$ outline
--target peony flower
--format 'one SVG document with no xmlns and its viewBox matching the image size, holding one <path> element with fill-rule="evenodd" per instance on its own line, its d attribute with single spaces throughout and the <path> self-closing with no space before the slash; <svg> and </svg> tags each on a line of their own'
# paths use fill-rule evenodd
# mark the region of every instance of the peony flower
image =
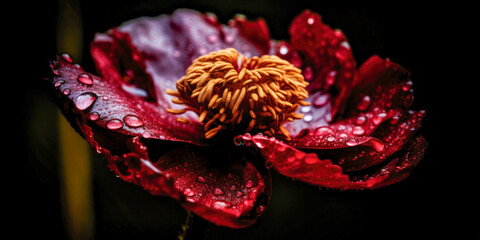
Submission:
<svg viewBox="0 0 480 240">
<path fill-rule="evenodd" d="M 214 15 L 183 9 L 168 15 L 135 19 L 96 36 L 91 45 L 91 51 L 99 76 L 86 72 L 67 54 L 60 55 L 50 64 L 55 77 L 50 79 L 56 102 L 68 120 L 106 162 L 111 170 L 124 180 L 139 185 L 152 194 L 173 197 L 186 209 L 205 219 L 219 225 L 238 229 L 251 225 L 268 208 L 271 192 L 271 170 L 315 186 L 345 190 L 350 189 L 372 189 L 395 183 L 406 178 L 423 156 L 427 141 L 417 133 L 425 111 L 409 110 L 413 100 L 412 83 L 409 72 L 397 63 L 374 56 L 357 68 L 351 49 L 344 34 L 322 23 L 320 16 L 307 10 L 294 19 L 290 27 L 291 38 L 288 42 L 270 39 L 267 24 L 262 20 L 251 21 L 238 15 L 226 25 L 219 24 Z"/>
</svg>

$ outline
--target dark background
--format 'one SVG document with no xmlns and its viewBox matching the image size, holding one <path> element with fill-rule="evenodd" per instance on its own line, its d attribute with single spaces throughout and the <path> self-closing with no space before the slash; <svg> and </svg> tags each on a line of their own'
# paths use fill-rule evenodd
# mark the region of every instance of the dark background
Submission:
<svg viewBox="0 0 480 240">
<path fill-rule="evenodd" d="M 84 48 L 82 66 L 89 72 L 95 72 L 89 52 L 89 44 L 96 32 L 103 32 L 135 17 L 168 14 L 181 7 L 216 13 L 220 22 L 225 23 L 237 13 L 244 13 L 249 19 L 264 18 L 268 24 L 273 39 L 289 39 L 288 30 L 291 21 L 304 9 L 309 9 L 322 15 L 323 22 L 344 32 L 351 46 L 358 66 L 374 53 L 398 63 L 411 71 L 415 98 L 413 110 L 427 109 L 427 115 L 420 130 L 429 143 L 424 159 L 407 179 L 400 183 L 371 191 L 343 191 L 323 190 L 273 173 L 273 192 L 270 206 L 254 225 L 248 228 L 237 230 L 211 225 L 206 239 L 406 239 L 417 237 L 455 236 L 456 240 L 469 229 L 464 223 L 474 209 L 467 208 L 472 192 L 465 192 L 460 189 L 467 181 L 460 177 L 466 162 L 477 161 L 454 146 L 460 130 L 456 124 L 459 116 L 469 115 L 456 107 L 454 100 L 459 94 L 455 86 L 468 87 L 473 85 L 462 76 L 463 69 L 458 67 L 458 63 L 466 60 L 456 56 L 457 52 L 469 51 L 475 39 L 458 44 L 456 40 L 469 38 L 470 34 L 453 21 L 469 17 L 466 11 L 447 6 L 390 5 L 358 8 L 341 6 L 333 7 L 320 1 L 254 1 L 250 0 L 232 1 L 80 1 Z M 14 79 L 21 79 L 23 83 L 15 83 L 17 91 L 15 111 L 20 109 L 22 133 L 9 135 L 16 148 L 14 156 L 5 158 L 14 164 L 12 174 L 4 183 L 15 191 L 6 197 L 14 201 L 8 207 L 14 214 L 7 215 L 16 239 L 31 234 L 38 238 L 61 239 L 67 238 L 61 211 L 58 170 L 57 107 L 49 100 L 40 82 L 49 73 L 48 63 L 56 54 L 57 1 L 40 2 L 21 9 L 7 24 L 13 27 L 13 42 L 20 43 L 16 50 Z M 100 239 L 175 239 L 186 214 L 183 208 L 173 199 L 151 196 L 143 189 L 115 178 L 101 159 L 93 158 L 95 221 L 95 238 Z M 5 114 L 2 119 L 10 120 Z"/>
</svg>

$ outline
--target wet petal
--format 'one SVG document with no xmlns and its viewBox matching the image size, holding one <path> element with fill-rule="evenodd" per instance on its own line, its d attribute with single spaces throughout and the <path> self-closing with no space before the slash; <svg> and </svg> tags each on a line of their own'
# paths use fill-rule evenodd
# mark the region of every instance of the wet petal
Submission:
<svg viewBox="0 0 480 240">
<path fill-rule="evenodd" d="M 72 125 L 81 124 L 95 124 L 109 131 L 113 131 L 128 135 L 149 138 L 155 138 L 164 140 L 181 141 L 203 145 L 208 144 L 204 139 L 204 132 L 201 125 L 192 123 L 187 124 L 176 121 L 176 117 L 167 113 L 165 109 L 159 107 L 154 103 L 150 102 L 131 94 L 125 90 L 125 85 L 122 83 L 109 78 L 105 79 L 100 78 L 92 74 L 84 72 L 81 68 L 67 61 L 63 57 L 58 57 L 56 61 L 52 61 L 52 70 L 57 76 L 51 79 L 51 87 L 55 92 L 55 99 L 64 114 Z"/>
<path fill-rule="evenodd" d="M 350 94 L 351 86 L 354 85 L 356 65 L 350 46 L 344 34 L 339 30 L 335 30 L 324 24 L 321 19 L 321 16 L 306 9 L 292 21 L 289 31 L 291 37 L 289 43 L 283 48 L 276 48 L 285 51 L 290 48 L 290 54 L 283 54 L 279 50 L 278 54 L 293 62 L 298 62 L 306 79 L 311 82 L 309 88 L 310 94 L 319 91 L 325 93 L 330 93 L 332 96 L 332 117 L 343 107 L 344 98 Z"/>
<path fill-rule="evenodd" d="M 326 151 L 320 151 L 316 152 L 321 156 L 330 158 L 334 162 L 341 165 L 345 172 L 349 172 L 361 170 L 380 164 L 386 161 L 398 152 L 404 149 L 406 144 L 411 141 L 412 138 L 420 128 L 422 118 L 425 116 L 425 112 L 421 111 L 412 111 L 402 116 L 401 115 L 400 120 L 395 118 L 391 118 L 380 125 L 371 135 L 373 137 L 382 145 L 382 150 L 363 146 L 353 146 L 349 148 L 338 149 L 334 149 Z"/>
<path fill-rule="evenodd" d="M 365 173 L 360 176 L 353 177 L 344 173 L 341 166 L 335 164 L 329 159 L 321 159 L 314 153 L 305 153 L 273 138 L 269 138 L 259 135 L 242 139 L 250 139 L 250 144 L 259 150 L 266 160 L 266 165 L 270 166 L 275 170 L 284 175 L 313 185 L 330 188 L 335 188 L 343 190 L 350 189 L 358 189 L 375 188 L 397 182 L 405 178 L 423 156 L 424 148 L 426 143 L 422 137 L 417 138 L 409 144 L 402 156 L 394 159 L 371 173 Z"/>
<path fill-rule="evenodd" d="M 353 87 L 351 95 L 348 96 L 347 103 L 347 108 L 344 114 L 343 118 L 354 116 L 359 116 L 364 113 L 373 111 L 377 109 L 385 111 L 392 110 L 402 112 L 408 111 L 413 101 L 413 84 L 410 78 L 410 72 L 398 64 L 386 59 L 382 59 L 377 56 L 372 56 L 358 69 L 358 81 Z"/>
<path fill-rule="evenodd" d="M 222 156 L 222 151 L 205 148 L 196 148 L 189 146 L 183 146 L 170 151 L 164 155 L 155 163 L 156 167 L 174 180 L 174 188 L 182 193 L 181 203 L 185 208 L 206 219 L 218 225 L 226 226 L 234 228 L 242 228 L 250 225 L 262 214 L 269 202 L 270 196 L 270 177 L 268 173 L 263 175 L 249 162 L 245 161 L 244 153 L 227 154 Z M 256 156 L 248 156 L 249 159 Z"/>
</svg>

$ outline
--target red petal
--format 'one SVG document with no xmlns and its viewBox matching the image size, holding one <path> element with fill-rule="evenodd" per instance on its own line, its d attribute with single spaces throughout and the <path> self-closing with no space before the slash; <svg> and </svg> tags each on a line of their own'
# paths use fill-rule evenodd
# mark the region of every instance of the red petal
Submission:
<svg viewBox="0 0 480 240">
<path fill-rule="evenodd" d="M 270 198 L 270 174 L 262 176 L 250 162 L 245 161 L 243 153 L 235 153 L 222 157 L 222 151 L 217 149 L 186 147 L 176 148 L 162 156 L 154 165 L 168 176 L 174 179 L 174 188 L 183 193 L 182 203 L 185 208 L 218 225 L 236 228 L 241 228 L 251 225 L 267 206 Z"/>
<path fill-rule="evenodd" d="M 204 138 L 204 132 L 201 124 L 186 124 L 176 121 L 176 117 L 166 112 L 165 108 L 160 108 L 155 104 L 134 96 L 125 91 L 123 83 L 110 79 L 103 79 L 85 72 L 77 66 L 65 61 L 62 57 L 58 57 L 57 60 L 52 62 L 52 69 L 58 76 L 53 78 L 51 82 L 56 92 L 56 100 L 67 119 L 74 125 L 78 123 L 85 124 L 95 124 L 106 129 L 128 135 L 176 141 L 181 141 L 203 145 L 207 144 Z"/>
<path fill-rule="evenodd" d="M 229 25 L 235 27 L 240 31 L 239 34 L 247 39 L 252 43 L 259 49 L 262 54 L 268 53 L 270 46 L 270 36 L 268 27 L 266 23 L 263 19 L 259 19 L 254 21 L 247 20 L 244 16 L 237 16 L 229 22 Z"/>
<path fill-rule="evenodd" d="M 332 115 L 335 116 L 336 112 L 342 107 L 344 98 L 349 95 L 351 88 L 355 81 L 355 77 L 356 63 L 353 57 L 350 46 L 344 34 L 339 30 L 333 30 L 321 21 L 321 16 L 306 10 L 293 20 L 289 30 L 291 38 L 290 41 L 291 49 L 298 52 L 302 59 L 302 68 L 306 80 L 311 81 L 309 91 L 313 93 L 317 91 L 328 92 L 332 93 Z M 296 59 L 287 59 L 291 61 Z M 290 56 L 294 57 L 295 53 Z"/>
<path fill-rule="evenodd" d="M 396 158 L 375 172 L 358 177 L 354 179 L 342 172 L 342 168 L 328 159 L 320 159 L 316 154 L 303 152 L 273 138 L 270 139 L 260 135 L 243 137 L 246 142 L 251 140 L 252 146 L 257 147 L 266 160 L 266 165 L 271 167 L 283 175 L 315 185 L 323 187 L 342 189 L 356 189 L 375 188 L 397 182 L 405 178 L 422 157 L 426 142 L 422 137 L 417 138 L 406 150 L 406 152 L 400 159 Z"/>
<path fill-rule="evenodd" d="M 389 60 L 384 60 L 376 56 L 372 56 L 358 69 L 358 80 L 347 100 L 348 106 L 345 112 L 345 117 L 355 116 L 359 116 L 366 112 L 371 112 L 372 110 L 379 109 L 386 111 L 390 109 L 396 111 L 407 111 L 411 106 L 413 99 L 412 81 L 410 79 L 410 73 L 405 69 L 399 65 Z"/>
<path fill-rule="evenodd" d="M 383 149 L 380 152 L 379 149 L 367 148 L 360 146 L 335 150 L 319 153 L 322 156 L 328 156 L 335 162 L 341 165 L 345 172 L 357 171 L 377 165 L 389 159 L 393 155 L 405 148 L 405 144 L 410 141 L 420 127 L 421 121 L 425 114 L 423 111 L 417 112 L 413 112 L 413 111 L 400 117 L 400 121 L 393 117 L 380 125 L 371 136 L 375 137 L 376 140 L 382 144 Z"/>
<path fill-rule="evenodd" d="M 79 128 L 91 146 L 96 150 L 99 155 L 107 161 L 107 165 L 116 175 L 124 180 L 138 185 L 154 195 L 160 195 L 169 196 L 179 201 L 187 209 L 207 220 L 219 225 L 234 228 L 242 228 L 251 225 L 264 211 L 269 204 L 271 192 L 271 182 L 269 172 L 261 173 L 249 162 L 244 159 L 219 159 L 220 152 L 206 147 L 195 147 L 172 142 L 149 141 L 138 137 L 133 137 L 109 131 L 104 131 L 97 126 L 90 126 L 86 124 L 78 124 Z M 236 157 L 244 155 L 239 153 L 231 155 Z M 159 157 L 156 162 L 151 160 Z M 250 160 L 254 157 L 249 155 Z"/>
</svg>

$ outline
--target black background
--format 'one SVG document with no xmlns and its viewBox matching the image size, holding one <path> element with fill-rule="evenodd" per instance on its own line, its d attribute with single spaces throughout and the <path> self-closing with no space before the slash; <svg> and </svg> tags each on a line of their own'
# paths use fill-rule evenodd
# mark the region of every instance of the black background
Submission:
<svg viewBox="0 0 480 240">
<path fill-rule="evenodd" d="M 358 65 L 374 54 L 398 63 L 411 71 L 415 98 L 413 110 L 427 109 L 421 132 L 429 143 L 424 159 L 404 182 L 371 191 L 342 191 L 324 190 L 273 173 L 273 192 L 270 206 L 254 225 L 248 228 L 237 230 L 211 225 L 206 239 L 405 239 L 420 237 L 454 236 L 457 240 L 469 229 L 466 224 L 468 217 L 474 214 L 469 204 L 473 192 L 460 189 L 468 183 L 466 169 L 476 160 L 456 144 L 467 146 L 458 121 L 474 125 L 474 114 L 460 110 L 455 101 L 465 88 L 474 87 L 473 83 L 479 76 L 463 76 L 468 60 L 455 54 L 462 52 L 472 53 L 476 39 L 462 26 L 471 19 L 466 10 L 446 6 L 390 5 L 358 8 L 342 6 L 333 7 L 321 1 L 261 1 L 243 0 L 239 1 L 80 1 L 83 24 L 84 59 L 81 64 L 88 72 L 95 72 L 88 49 L 95 32 L 103 32 L 135 17 L 168 14 L 181 7 L 216 13 L 220 22 L 225 23 L 236 13 L 244 13 L 249 19 L 264 18 L 268 24 L 273 39 L 288 39 L 288 24 L 304 9 L 309 9 L 322 15 L 323 22 L 334 28 L 342 29 L 349 41 Z M 61 212 L 58 171 L 57 134 L 56 126 L 57 110 L 42 88 L 40 82 L 48 73 L 48 63 L 56 54 L 56 29 L 58 2 L 50 1 L 23 5 L 6 24 L 13 28 L 9 32 L 15 47 L 15 57 L 9 60 L 16 66 L 13 78 L 15 90 L 14 107 L 22 117 L 16 124 L 22 127 L 21 135 L 15 127 L 15 133 L 7 135 L 15 148 L 13 157 L 6 157 L 6 162 L 15 163 L 4 183 L 14 191 L 6 197 L 14 201 L 7 207 L 13 214 L 7 216 L 14 234 L 20 237 L 28 235 L 58 239 L 67 238 Z M 95 218 L 95 238 L 100 239 L 175 239 L 186 214 L 183 209 L 174 199 L 151 196 L 141 188 L 117 179 L 106 167 L 102 160 L 95 158 L 93 162 Z M 13 120 L 5 114 L 3 120 Z M 462 101 L 462 106 L 470 104 Z"/>
</svg>

